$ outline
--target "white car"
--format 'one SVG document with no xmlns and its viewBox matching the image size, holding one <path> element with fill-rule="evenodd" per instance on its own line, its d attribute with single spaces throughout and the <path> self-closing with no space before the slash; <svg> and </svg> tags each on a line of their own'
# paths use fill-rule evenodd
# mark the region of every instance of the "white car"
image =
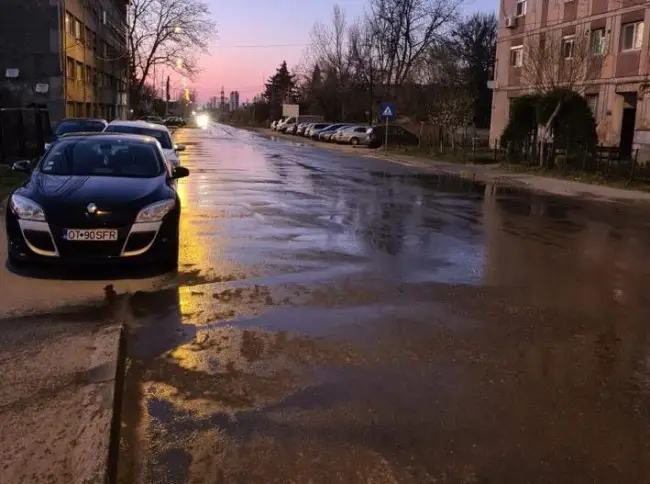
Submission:
<svg viewBox="0 0 650 484">
<path fill-rule="evenodd" d="M 136 121 L 116 120 L 109 123 L 103 131 L 108 132 L 143 135 L 155 138 L 159 143 L 168 162 L 174 167 L 180 166 L 180 161 L 178 153 L 185 150 L 185 146 L 173 143 L 170 133 L 166 126 L 147 122 L 142 120 Z"/>
</svg>

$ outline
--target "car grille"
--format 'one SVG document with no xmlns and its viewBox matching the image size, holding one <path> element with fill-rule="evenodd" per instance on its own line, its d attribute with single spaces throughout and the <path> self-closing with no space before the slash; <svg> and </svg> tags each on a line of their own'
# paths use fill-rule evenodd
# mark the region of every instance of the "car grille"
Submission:
<svg viewBox="0 0 650 484">
<path fill-rule="evenodd" d="M 151 243 L 157 232 L 152 231 L 150 232 L 137 232 L 133 233 L 129 236 L 125 251 L 128 252 L 140 250 L 144 248 Z"/>
<path fill-rule="evenodd" d="M 52 241 L 50 234 L 48 232 L 33 230 L 24 230 L 24 235 L 30 244 L 38 249 L 49 252 L 55 252 L 55 248 Z"/>
</svg>

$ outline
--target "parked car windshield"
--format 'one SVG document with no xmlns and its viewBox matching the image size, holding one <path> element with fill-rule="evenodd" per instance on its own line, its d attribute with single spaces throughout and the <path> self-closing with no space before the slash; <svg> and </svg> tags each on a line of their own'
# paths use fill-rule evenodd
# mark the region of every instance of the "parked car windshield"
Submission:
<svg viewBox="0 0 650 484">
<path fill-rule="evenodd" d="M 110 139 L 100 136 L 91 138 L 63 139 L 48 152 L 40 164 L 40 172 L 51 175 L 78 176 L 102 176 L 117 177 L 150 178 L 163 174 L 163 166 L 154 145 L 137 140 L 121 139 Z"/>
<path fill-rule="evenodd" d="M 58 126 L 55 132 L 56 136 L 60 136 L 67 133 L 82 132 L 101 132 L 107 126 L 104 122 L 96 120 L 63 120 Z"/>
<path fill-rule="evenodd" d="M 163 149 L 173 149 L 172 141 L 169 135 L 166 131 L 137 126 L 109 125 L 105 130 L 105 132 L 109 132 L 131 134 L 145 135 L 157 139 Z"/>
<path fill-rule="evenodd" d="M 323 129 L 329 126 L 330 125 L 324 124 L 314 124 L 312 127 L 312 129 L 319 130 Z"/>
</svg>

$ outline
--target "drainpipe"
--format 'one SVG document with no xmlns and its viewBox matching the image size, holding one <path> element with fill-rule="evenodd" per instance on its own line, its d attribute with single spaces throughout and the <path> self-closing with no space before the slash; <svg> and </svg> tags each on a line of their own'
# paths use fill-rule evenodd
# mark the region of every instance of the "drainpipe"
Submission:
<svg viewBox="0 0 650 484">
<path fill-rule="evenodd" d="M 65 69 L 66 66 L 65 61 L 65 10 L 66 12 L 65 4 L 65 0 L 60 0 L 57 4 L 57 10 L 59 26 L 60 66 L 60 71 L 62 78 L 63 104 L 63 117 L 65 118 L 67 114 L 67 79 Z"/>
</svg>

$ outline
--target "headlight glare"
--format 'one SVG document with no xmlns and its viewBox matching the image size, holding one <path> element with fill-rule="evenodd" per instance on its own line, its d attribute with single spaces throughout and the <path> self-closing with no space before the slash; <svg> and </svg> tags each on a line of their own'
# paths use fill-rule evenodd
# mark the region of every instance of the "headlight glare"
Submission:
<svg viewBox="0 0 650 484">
<path fill-rule="evenodd" d="M 174 199 L 157 202 L 144 208 L 139 212 L 135 222 L 136 223 L 156 222 L 160 221 L 174 208 L 176 203 Z"/>
<path fill-rule="evenodd" d="M 43 209 L 35 202 L 25 197 L 18 195 L 12 195 L 10 202 L 10 207 L 14 214 L 16 214 L 20 219 L 36 221 L 45 221 L 45 215 Z"/>
</svg>

